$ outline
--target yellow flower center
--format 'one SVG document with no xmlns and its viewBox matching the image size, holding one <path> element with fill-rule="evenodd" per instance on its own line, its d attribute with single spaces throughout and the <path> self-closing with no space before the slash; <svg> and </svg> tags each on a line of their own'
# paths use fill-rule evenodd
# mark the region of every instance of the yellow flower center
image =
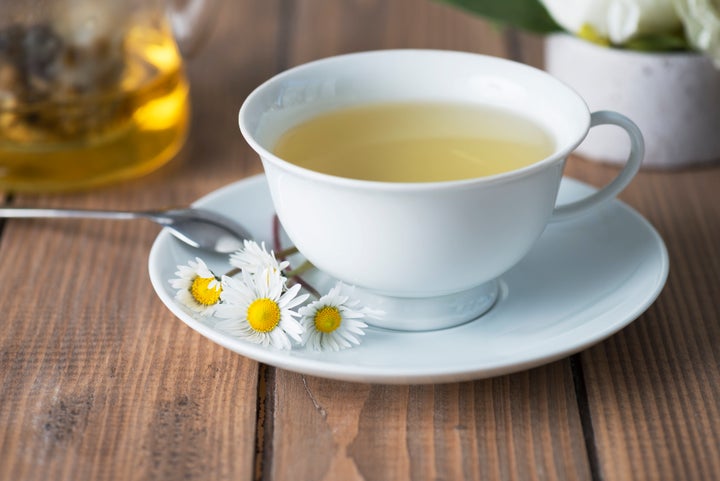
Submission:
<svg viewBox="0 0 720 481">
<path fill-rule="evenodd" d="M 248 308 L 247 313 L 247 319 L 250 326 L 256 331 L 266 333 L 272 331 L 278 324 L 280 320 L 281 312 L 280 308 L 276 302 L 267 298 L 261 298 L 252 302 Z"/>
<path fill-rule="evenodd" d="M 200 304 L 206 306 L 215 305 L 219 300 L 222 289 L 219 284 L 216 283 L 213 287 L 209 287 L 211 282 L 216 280 L 212 277 L 195 277 L 190 288 L 190 292 L 194 300 Z"/>
<path fill-rule="evenodd" d="M 580 28 L 577 34 L 579 37 L 593 43 L 603 46 L 609 46 L 610 42 L 608 38 L 601 35 L 595 27 L 588 23 L 584 23 Z"/>
<path fill-rule="evenodd" d="M 331 333 L 339 327 L 342 321 L 342 317 L 337 307 L 331 306 L 325 306 L 318 310 L 314 318 L 315 327 L 319 331 L 325 333 Z"/>
</svg>

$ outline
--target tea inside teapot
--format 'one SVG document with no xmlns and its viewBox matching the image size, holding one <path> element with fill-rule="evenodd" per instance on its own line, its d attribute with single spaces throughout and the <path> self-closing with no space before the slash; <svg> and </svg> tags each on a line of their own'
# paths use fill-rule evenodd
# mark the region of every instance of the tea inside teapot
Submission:
<svg viewBox="0 0 720 481">
<path fill-rule="evenodd" d="M 162 8 L 131 7 L 129 3 L 112 0 L 58 0 L 43 14 L 9 17 L 11 21 L 0 25 L 0 188 L 11 190 L 65 190 L 95 185 L 142 174 L 161 166 L 176 153 L 184 141 L 188 120 L 188 87 L 182 68 L 182 59 Z"/>
</svg>

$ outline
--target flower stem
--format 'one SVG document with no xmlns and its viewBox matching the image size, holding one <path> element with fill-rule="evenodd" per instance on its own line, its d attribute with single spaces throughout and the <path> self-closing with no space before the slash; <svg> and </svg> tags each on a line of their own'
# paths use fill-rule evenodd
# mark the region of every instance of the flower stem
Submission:
<svg viewBox="0 0 720 481">
<path fill-rule="evenodd" d="M 313 264 L 308 261 L 304 261 L 299 267 L 287 271 L 286 275 L 288 278 L 300 276 L 314 267 Z"/>
<path fill-rule="evenodd" d="M 307 291 L 316 299 L 320 299 L 321 295 L 317 290 L 308 283 L 301 277 L 296 276 L 289 279 L 291 282 L 299 284 Z"/>
<path fill-rule="evenodd" d="M 313 296 L 319 300 L 321 296 L 319 292 L 302 278 L 300 274 L 304 273 L 314 267 L 308 260 L 294 270 L 290 265 L 289 267 L 291 269 L 287 272 L 287 276 L 291 281 L 299 284 Z M 299 252 L 295 246 L 286 249 L 282 249 L 280 234 L 281 227 L 279 218 L 274 214 L 272 223 L 273 245 L 275 251 L 277 251 L 277 258 L 281 261 L 286 260 L 285 258 L 290 255 Z"/>
<path fill-rule="evenodd" d="M 275 214 L 273 215 L 272 224 L 273 250 L 277 251 L 282 251 L 280 237 L 280 228 L 281 230 L 280 222 L 278 216 Z M 280 260 L 284 260 L 281 257 Z"/>
<path fill-rule="evenodd" d="M 280 260 L 282 260 L 291 255 L 299 252 L 296 246 L 291 246 L 276 253 L 276 258 Z"/>
</svg>

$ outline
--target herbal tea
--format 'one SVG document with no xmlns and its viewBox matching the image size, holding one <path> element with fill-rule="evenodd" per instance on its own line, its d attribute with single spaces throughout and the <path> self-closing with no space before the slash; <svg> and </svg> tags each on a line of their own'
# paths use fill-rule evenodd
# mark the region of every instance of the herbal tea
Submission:
<svg viewBox="0 0 720 481">
<path fill-rule="evenodd" d="M 293 128 L 281 136 L 273 151 L 277 156 L 296 165 L 322 173 L 354 179 L 391 182 L 428 182 L 457 180 L 493 175 L 525 167 L 550 155 L 554 149 L 554 142 L 548 133 L 531 121 L 508 111 L 483 106 L 447 103 L 389 103 L 347 108 L 320 115 Z"/>
<path fill-rule="evenodd" d="M 183 143 L 188 122 L 187 85 L 181 66 L 181 58 L 168 29 L 135 24 L 125 31 L 101 33 L 94 43 L 78 46 L 45 23 L 27 26 L 12 26 L 0 32 L 0 36 L 13 34 L 15 57 L 3 56 L 0 50 L 0 87 L 0 189 L 47 191 L 70 190 L 137 176 L 155 169 L 170 159 Z M 27 61 L 37 55 L 25 38 L 40 38 L 41 44 L 53 46 L 43 64 L 32 64 Z"/>
</svg>

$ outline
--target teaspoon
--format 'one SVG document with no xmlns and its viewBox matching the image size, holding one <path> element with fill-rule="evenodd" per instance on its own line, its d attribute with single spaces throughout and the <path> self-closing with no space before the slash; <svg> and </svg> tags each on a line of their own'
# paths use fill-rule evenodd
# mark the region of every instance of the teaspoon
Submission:
<svg viewBox="0 0 720 481">
<path fill-rule="evenodd" d="M 197 208 L 187 208 L 144 211 L 114 211 L 71 209 L 27 208 L 0 208 L 0 218 L 75 218 L 98 219 L 146 219 L 154 222 L 168 229 L 171 234 L 188 245 L 200 249 L 225 254 L 233 252 L 243 247 L 243 240 L 251 238 L 248 232 L 238 223 L 224 216 L 208 210 Z"/>
</svg>

